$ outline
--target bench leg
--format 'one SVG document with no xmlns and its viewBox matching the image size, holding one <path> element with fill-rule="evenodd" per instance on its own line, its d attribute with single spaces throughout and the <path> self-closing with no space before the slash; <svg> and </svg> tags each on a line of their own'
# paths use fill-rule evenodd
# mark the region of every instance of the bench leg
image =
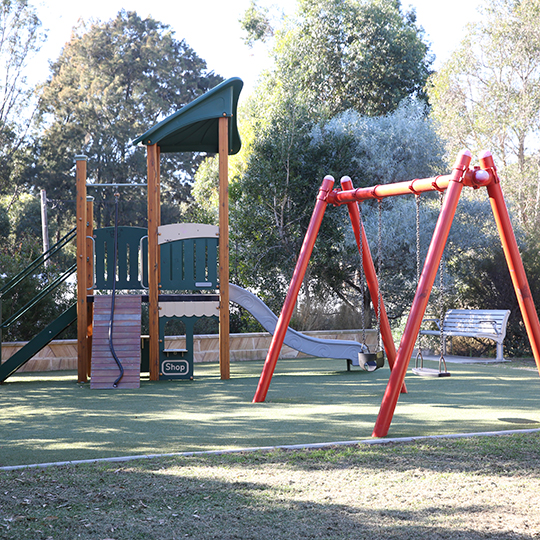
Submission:
<svg viewBox="0 0 540 540">
<path fill-rule="evenodd" d="M 496 359 L 500 361 L 502 361 L 504 360 L 503 355 L 503 344 L 501 343 L 497 343 L 496 355 Z"/>
</svg>

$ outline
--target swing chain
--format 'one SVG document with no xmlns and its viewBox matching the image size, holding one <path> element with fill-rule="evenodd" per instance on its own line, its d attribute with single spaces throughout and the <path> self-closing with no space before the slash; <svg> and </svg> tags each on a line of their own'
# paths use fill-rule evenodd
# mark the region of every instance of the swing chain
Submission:
<svg viewBox="0 0 540 540">
<path fill-rule="evenodd" d="M 362 336 L 362 342 L 365 347 L 366 345 L 365 317 L 365 299 L 364 282 L 363 251 L 363 237 L 362 230 L 363 232 L 362 215 L 362 208 L 361 203 L 358 204 L 359 214 L 359 243 L 360 263 L 359 267 L 360 277 L 361 306 L 361 314 Z"/>
<path fill-rule="evenodd" d="M 421 267 L 421 250 L 420 227 L 420 195 L 415 193 L 416 215 L 416 263 L 417 287 L 420 281 Z M 420 360 L 420 367 L 423 368 L 422 336 L 419 332 L 418 339 L 418 350 L 416 358 L 415 365 L 418 369 L 418 363 Z"/>
<path fill-rule="evenodd" d="M 378 199 L 378 241 L 377 266 L 378 296 L 377 300 L 378 304 L 378 309 L 376 314 L 377 318 L 377 338 L 378 350 L 382 350 L 381 330 L 380 328 L 382 304 L 382 291 L 381 293 L 382 273 L 381 271 L 382 267 L 382 199 Z"/>
<path fill-rule="evenodd" d="M 439 272 L 439 309 L 440 331 L 440 350 L 439 371 L 441 366 L 441 359 L 444 363 L 446 372 L 446 363 L 443 354 L 445 338 L 444 333 L 444 300 L 443 296 L 444 290 L 444 251 L 441 257 Z M 441 207 L 442 208 L 444 200 L 444 196 L 442 192 L 440 192 L 439 195 Z"/>
<path fill-rule="evenodd" d="M 420 272 L 421 258 L 420 251 L 421 247 L 420 242 L 420 195 L 415 195 L 416 209 L 416 263 L 417 285 L 420 280 Z"/>
</svg>

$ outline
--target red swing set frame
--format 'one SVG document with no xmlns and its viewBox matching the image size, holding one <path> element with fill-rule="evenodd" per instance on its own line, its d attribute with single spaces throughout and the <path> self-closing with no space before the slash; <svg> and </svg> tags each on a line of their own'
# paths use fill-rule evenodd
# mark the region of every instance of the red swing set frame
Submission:
<svg viewBox="0 0 540 540">
<path fill-rule="evenodd" d="M 391 372 L 372 435 L 376 437 L 385 437 L 388 433 L 400 392 L 406 393 L 405 377 L 439 266 L 463 186 L 477 188 L 486 187 L 506 260 L 536 364 L 540 374 L 540 324 L 523 265 L 491 152 L 484 152 L 479 157 L 480 167 L 470 168 L 472 154 L 466 150 L 459 154 L 451 174 L 429 178 L 363 188 L 353 189 L 351 179 L 345 176 L 341 181 L 341 190 L 333 189 L 334 178 L 328 175 L 324 178 L 318 194 L 315 206 L 265 362 L 253 402 L 261 402 L 265 399 L 297 298 L 327 205 L 347 205 L 357 245 L 362 254 L 362 261 L 367 283 L 377 316 L 380 320 L 381 335 Z M 446 192 L 441 210 L 425 260 L 423 269 L 399 346 L 396 351 L 383 301 L 379 294 L 379 287 L 375 268 L 363 226 L 360 224 L 358 202 L 410 194 L 416 195 L 433 191 Z"/>
</svg>

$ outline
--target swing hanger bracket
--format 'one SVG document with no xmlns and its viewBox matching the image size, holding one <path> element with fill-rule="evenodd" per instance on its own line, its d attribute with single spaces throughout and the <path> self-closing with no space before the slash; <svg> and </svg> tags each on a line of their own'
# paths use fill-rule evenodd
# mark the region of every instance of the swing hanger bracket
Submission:
<svg viewBox="0 0 540 540">
<path fill-rule="evenodd" d="M 469 169 L 464 173 L 463 178 L 463 184 L 474 189 L 478 189 L 481 187 L 486 187 L 492 183 L 496 181 L 496 176 L 490 171 L 482 169 L 476 165 L 473 170 Z"/>
</svg>

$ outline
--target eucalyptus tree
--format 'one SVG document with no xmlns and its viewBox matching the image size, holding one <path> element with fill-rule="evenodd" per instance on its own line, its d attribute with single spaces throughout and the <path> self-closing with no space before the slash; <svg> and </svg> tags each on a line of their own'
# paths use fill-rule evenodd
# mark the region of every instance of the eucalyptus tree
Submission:
<svg viewBox="0 0 540 540">
<path fill-rule="evenodd" d="M 432 61 L 422 28 L 417 25 L 415 11 L 402 11 L 400 0 L 298 0 L 297 13 L 274 31 L 269 30 L 270 20 L 265 10 L 256 11 L 256 4 L 252 4 L 246 13 L 243 22 L 248 42 L 275 34 L 273 53 L 275 61 L 274 77 L 276 86 L 283 80 L 293 79 L 298 90 L 319 112 L 322 106 L 329 116 L 351 108 L 368 115 L 381 115 L 395 110 L 403 98 L 413 96 L 424 97 L 424 86 L 429 75 Z"/>
<path fill-rule="evenodd" d="M 439 124 L 441 134 L 447 141 L 452 155 L 465 146 L 475 152 L 487 148 L 494 154 L 505 182 L 505 192 L 515 203 L 516 214 L 529 230 L 537 229 L 540 219 L 540 0 L 487 0 L 480 19 L 468 28 L 466 36 L 452 57 L 433 78 L 429 93 L 434 116 Z"/>
<path fill-rule="evenodd" d="M 272 103 L 266 102 L 267 118 L 255 104 L 251 113 L 259 124 L 256 137 L 250 143 L 243 169 L 231 187 L 231 258 L 232 264 L 231 273 L 244 285 L 257 289 L 276 310 L 280 306 L 304 238 L 322 179 L 327 174 L 333 175 L 338 183 L 341 176 L 350 175 L 356 187 L 434 175 L 443 171 L 443 148 L 426 113 L 426 106 L 417 100 L 405 101 L 395 112 L 379 117 L 369 117 L 354 111 L 346 111 L 327 121 L 316 123 L 310 120 L 312 109 L 302 109 L 298 102 L 278 100 L 281 106 L 274 109 Z M 365 284 L 359 282 L 359 258 L 346 209 L 329 207 L 326 211 L 305 280 L 302 301 L 306 312 L 325 299 L 330 300 L 329 313 L 346 306 L 358 327 L 360 299 Z M 382 266 L 388 291 L 392 298 L 392 317 L 401 316 L 414 286 L 415 254 L 414 205 L 402 206 L 390 202 L 383 207 L 385 223 L 392 221 L 397 228 L 393 230 L 387 224 L 383 232 Z M 377 258 L 377 210 L 367 203 L 364 210 L 373 250 Z"/>
</svg>

